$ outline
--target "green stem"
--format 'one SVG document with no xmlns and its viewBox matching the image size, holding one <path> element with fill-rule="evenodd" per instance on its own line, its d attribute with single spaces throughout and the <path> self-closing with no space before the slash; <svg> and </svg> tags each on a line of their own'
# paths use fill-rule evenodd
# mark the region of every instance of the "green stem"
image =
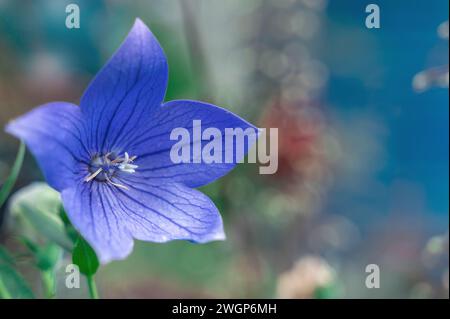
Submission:
<svg viewBox="0 0 450 319">
<path fill-rule="evenodd" d="M 205 51 L 200 32 L 196 20 L 193 1 L 180 1 L 182 18 L 185 33 L 187 40 L 189 53 L 192 67 L 193 67 L 195 74 L 199 74 L 202 80 L 199 88 L 199 92 L 202 98 L 206 100 L 210 100 L 214 96 L 213 92 L 213 82 L 209 73 Z"/>
<path fill-rule="evenodd" d="M 0 275 L 0 299 L 11 299 L 12 297 L 11 295 L 7 289 Z"/>
<path fill-rule="evenodd" d="M 89 294 L 91 299 L 99 299 L 99 297 L 95 281 L 93 275 L 88 275 L 86 276 L 89 290 Z"/>
<path fill-rule="evenodd" d="M 55 297 L 56 293 L 56 284 L 54 275 L 53 271 L 43 271 L 42 273 L 41 271 L 41 276 L 44 288 L 46 299 L 51 299 Z"/>
<path fill-rule="evenodd" d="M 11 172 L 5 181 L 0 189 L 0 207 L 4 204 L 14 185 L 17 179 L 22 166 L 23 161 L 25 153 L 25 144 L 21 141 L 19 148 L 15 161 L 11 170 Z"/>
</svg>

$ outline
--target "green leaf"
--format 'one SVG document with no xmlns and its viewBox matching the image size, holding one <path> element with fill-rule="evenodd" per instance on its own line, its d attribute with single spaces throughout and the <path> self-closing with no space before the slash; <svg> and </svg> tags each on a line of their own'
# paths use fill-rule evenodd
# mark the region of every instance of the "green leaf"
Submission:
<svg viewBox="0 0 450 319">
<path fill-rule="evenodd" d="M 59 215 L 64 224 L 67 236 L 71 239 L 73 243 L 75 243 L 78 237 L 78 233 L 77 232 L 69 220 L 64 208 L 63 205 L 60 205 Z"/>
<path fill-rule="evenodd" d="M 43 287 L 46 298 L 53 298 L 56 293 L 56 285 L 55 268 L 57 264 L 63 257 L 63 252 L 62 248 L 55 244 L 51 243 L 44 246 L 41 246 L 28 239 L 23 237 L 21 240 L 25 246 L 29 249 L 32 254 L 34 258 L 34 265 L 40 270 Z"/>
<path fill-rule="evenodd" d="M 315 299 L 332 299 L 337 297 L 337 288 L 335 283 L 333 282 L 323 286 L 317 287 L 314 292 L 314 295 Z"/>
<path fill-rule="evenodd" d="M 21 240 L 34 256 L 35 262 L 36 267 L 42 271 L 49 271 L 53 270 L 58 262 L 62 256 L 62 249 L 58 246 L 51 243 L 44 246 L 40 246 L 30 240 L 26 238 L 22 238 Z"/>
<path fill-rule="evenodd" d="M 10 299 L 12 298 L 11 294 L 4 283 L 0 273 L 0 299 Z"/>
<path fill-rule="evenodd" d="M 12 168 L 11 172 L 5 181 L 1 189 L 0 190 L 0 207 L 3 205 L 11 191 L 16 181 L 22 166 L 23 161 L 25 153 L 25 146 L 23 142 L 21 142 L 19 148 L 15 161 Z"/>
<path fill-rule="evenodd" d="M 28 238 L 36 237 L 36 234 L 40 234 L 68 251 L 72 251 L 73 243 L 66 233 L 66 227 L 61 219 L 59 214 L 61 205 L 60 194 L 44 183 L 38 182 L 23 188 L 14 194 L 10 201 L 10 208 L 11 214 L 22 222 L 22 233 Z"/>
<path fill-rule="evenodd" d="M 4 247 L 0 246 L 0 265 L 2 264 L 6 264 L 12 266 L 15 264 L 13 257 L 12 257 Z"/>
<path fill-rule="evenodd" d="M 14 258 L 10 254 L 4 247 L 0 246 L 0 299 L 19 298 L 33 298 L 33 294 L 31 290 L 26 282 L 20 274 L 14 269 L 15 263 Z"/>
<path fill-rule="evenodd" d="M 61 259 L 62 255 L 62 251 L 60 247 L 54 244 L 50 244 L 40 249 L 36 255 L 36 263 L 37 267 L 43 271 L 48 271 L 53 270 L 60 259 Z"/>
<path fill-rule="evenodd" d="M 10 298 L 26 299 L 35 298 L 30 288 L 24 279 L 15 269 L 10 266 L 6 265 L 0 265 L 0 278 L 1 284 L 7 293 L 7 296 L 3 296 L 3 298 L 11 297 Z"/>
<path fill-rule="evenodd" d="M 87 276 L 91 276 L 95 274 L 99 267 L 99 262 L 95 252 L 87 242 L 80 236 L 79 236 L 75 245 L 72 255 L 72 259 L 73 263 L 79 267 L 80 272 Z"/>
</svg>

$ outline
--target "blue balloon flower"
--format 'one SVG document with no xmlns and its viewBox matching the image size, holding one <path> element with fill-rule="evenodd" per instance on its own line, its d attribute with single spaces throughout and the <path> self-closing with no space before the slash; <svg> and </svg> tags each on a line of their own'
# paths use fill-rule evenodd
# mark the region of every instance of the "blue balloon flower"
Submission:
<svg viewBox="0 0 450 319">
<path fill-rule="evenodd" d="M 133 239 L 156 242 L 165 242 L 178 239 L 202 243 L 225 238 L 221 216 L 211 200 L 199 191 L 192 189 L 209 183 L 229 172 L 242 159 L 235 156 L 232 161 L 185 161 L 174 163 L 170 155 L 171 149 L 176 142 L 169 137 L 174 128 L 183 128 L 193 134 L 193 122 L 199 119 L 204 127 L 213 127 L 221 132 L 223 142 L 226 136 L 226 128 L 251 129 L 258 132 L 255 127 L 226 110 L 210 104 L 194 101 L 179 100 L 163 103 L 168 79 L 168 65 L 165 55 L 156 38 L 141 20 L 137 19 L 132 29 L 119 49 L 91 82 L 81 98 L 80 106 L 65 102 L 53 102 L 38 107 L 8 124 L 6 131 L 24 141 L 37 160 L 49 185 L 60 192 L 65 210 L 73 225 L 93 247 L 102 263 L 124 258 L 132 251 Z M 194 148 L 196 143 L 205 143 L 191 139 L 189 143 Z M 239 142 L 234 140 L 232 145 L 236 151 Z M 251 145 L 246 145 L 245 154 Z"/>
</svg>

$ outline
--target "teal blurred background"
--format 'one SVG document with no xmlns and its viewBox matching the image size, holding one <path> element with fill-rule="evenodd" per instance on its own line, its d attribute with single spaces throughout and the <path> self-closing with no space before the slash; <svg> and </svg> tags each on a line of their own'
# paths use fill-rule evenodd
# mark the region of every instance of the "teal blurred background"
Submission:
<svg viewBox="0 0 450 319">
<path fill-rule="evenodd" d="M 126 36 L 136 17 L 140 17 L 158 38 L 168 57 L 170 73 L 166 100 L 182 98 L 204 100 L 227 108 L 261 127 L 279 127 L 279 170 L 275 175 L 260 176 L 255 164 L 242 164 L 229 175 L 202 189 L 216 203 L 224 218 L 228 240 L 203 245 L 181 242 L 164 244 L 138 243 L 132 255 L 125 261 L 114 262 L 101 269 L 98 277 L 101 295 L 106 298 L 224 297 L 303 298 L 448 298 L 449 147 L 448 104 L 448 25 L 448 1 L 376 1 L 381 10 L 381 29 L 368 29 L 364 26 L 366 1 L 284 0 L 254 0 L 76 1 L 54 0 L 22 1 L 0 0 L 0 123 L 2 127 L 11 119 L 44 102 L 62 100 L 78 103 L 85 87 Z M 0 132 L 0 183 L 8 176 L 19 142 Z M 0 214 L 0 242 L 19 254 L 20 248 L 14 235 L 15 224 L 6 207 Z M 16 188 L 20 188 L 43 178 L 29 153 Z M 70 3 L 78 3 L 81 13 L 81 29 L 67 29 L 65 8 Z M 381 272 L 381 289 L 367 289 L 365 267 L 373 263 L 379 265 Z M 85 297 L 85 290 L 64 289 L 64 268 L 62 263 L 58 293 L 61 298 Z M 25 264 L 21 266 L 27 277 L 38 286 L 35 270 Z"/>
</svg>

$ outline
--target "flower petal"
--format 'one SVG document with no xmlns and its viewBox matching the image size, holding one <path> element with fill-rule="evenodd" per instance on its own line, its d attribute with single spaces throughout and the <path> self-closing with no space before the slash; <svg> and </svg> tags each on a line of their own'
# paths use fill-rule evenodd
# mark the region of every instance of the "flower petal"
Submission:
<svg viewBox="0 0 450 319">
<path fill-rule="evenodd" d="M 137 130 L 128 147 L 128 152 L 137 156 L 136 163 L 139 167 L 135 173 L 147 178 L 164 182 L 173 181 L 182 183 L 190 187 L 198 187 L 209 183 L 228 173 L 237 163 L 243 159 L 257 138 L 259 131 L 256 127 L 230 112 L 214 105 L 196 101 L 177 100 L 166 103 L 152 117 L 152 124 L 145 129 Z M 214 128 L 220 131 L 220 143 L 222 147 L 220 154 L 221 162 L 206 162 L 204 156 L 197 163 L 193 163 L 193 148 L 199 146 L 201 150 L 212 138 L 200 140 L 194 136 L 193 120 L 201 120 L 201 129 Z M 184 128 L 189 132 L 190 140 L 189 146 L 191 154 L 190 163 L 174 163 L 170 156 L 171 151 L 177 140 L 170 140 L 170 134 L 176 128 Z M 226 128 L 247 130 L 250 134 L 242 140 L 236 139 L 225 131 Z M 231 154 L 231 161 L 226 162 L 225 158 L 226 154 Z M 231 144 L 225 142 L 229 136 Z"/>
<path fill-rule="evenodd" d="M 102 263 L 106 263 L 112 260 L 123 259 L 131 252 L 133 245 L 133 238 L 141 240 L 156 242 L 164 242 L 172 240 L 189 240 L 202 243 L 207 241 L 224 239 L 222 220 L 216 208 L 209 198 L 199 192 L 178 184 L 166 185 L 152 185 L 135 177 L 134 180 L 120 181 L 130 189 L 121 189 L 105 183 L 81 183 L 76 187 L 68 189 L 62 192 L 62 198 L 69 217 L 75 227 L 93 247 Z"/>
<path fill-rule="evenodd" d="M 149 116 L 151 110 L 160 106 L 164 98 L 168 77 L 168 66 L 164 52 L 157 40 L 144 23 L 140 20 L 136 19 L 134 26 L 121 46 L 113 56 L 92 81 L 82 97 L 80 106 L 88 121 L 91 134 L 89 144 L 103 153 L 113 151 L 122 152 L 121 146 L 123 138 L 130 134 L 139 123 Z"/>
<path fill-rule="evenodd" d="M 48 183 L 59 192 L 68 185 L 73 184 L 74 179 L 79 178 L 79 175 L 86 171 L 88 160 L 89 162 L 89 152 L 85 145 L 85 135 L 81 120 L 81 113 L 80 108 L 76 105 L 64 102 L 52 102 L 36 108 L 22 116 L 10 122 L 6 127 L 6 132 L 10 133 L 18 138 L 23 139 L 26 144 L 36 159 Z"/>
<path fill-rule="evenodd" d="M 127 227 L 135 239 L 157 242 L 164 242 L 172 240 L 188 240 L 199 243 L 204 243 L 209 241 L 225 239 L 221 217 L 213 202 L 206 196 L 200 192 L 180 184 L 153 184 L 147 180 L 129 175 L 126 179 L 119 181 L 129 189 L 123 190 L 116 187 L 113 192 L 116 196 L 116 204 L 126 211 L 133 212 L 141 218 L 137 220 L 129 217 L 126 221 Z"/>
<path fill-rule="evenodd" d="M 113 204 L 108 192 L 109 184 L 93 182 L 88 183 L 81 181 L 72 187 L 65 189 L 61 194 L 64 207 L 70 220 L 73 225 L 90 244 L 96 252 L 98 257 L 102 263 L 106 263 L 112 260 L 123 259 L 131 253 L 133 246 L 133 240 L 126 228 L 123 222 L 123 217 L 118 208 Z"/>
</svg>

